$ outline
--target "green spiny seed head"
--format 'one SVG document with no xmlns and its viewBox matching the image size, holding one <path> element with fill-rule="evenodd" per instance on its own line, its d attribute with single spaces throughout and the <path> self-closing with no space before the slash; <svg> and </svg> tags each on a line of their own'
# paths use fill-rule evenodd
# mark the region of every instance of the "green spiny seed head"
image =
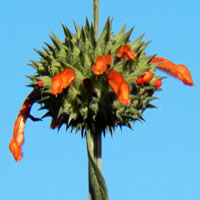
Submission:
<svg viewBox="0 0 200 200">
<path fill-rule="evenodd" d="M 52 45 L 45 43 L 46 47 L 43 47 L 44 51 L 35 50 L 41 57 L 40 61 L 31 61 L 30 65 L 36 69 L 36 75 L 32 76 L 28 76 L 31 80 L 30 85 L 37 91 L 35 99 L 41 106 L 41 109 L 46 109 L 47 113 L 42 117 L 50 116 L 52 119 L 51 128 L 60 127 L 64 124 L 69 128 L 79 131 L 80 130 L 83 135 L 85 130 L 90 129 L 94 132 L 108 132 L 112 133 L 117 126 L 127 126 L 132 129 L 131 122 L 143 120 L 142 114 L 145 109 L 155 107 L 149 102 L 157 97 L 153 96 L 154 92 L 162 89 L 153 87 L 153 82 L 140 85 L 136 84 L 136 78 L 142 76 L 143 71 L 151 71 L 154 75 L 154 79 L 158 79 L 162 78 L 154 74 L 156 65 L 149 63 L 154 56 L 146 56 L 144 51 L 148 43 L 142 41 L 143 35 L 131 43 L 130 38 L 133 28 L 126 33 L 126 25 L 123 26 L 119 33 L 116 36 L 111 32 L 112 20 L 108 19 L 99 38 L 96 41 L 95 37 L 93 24 L 90 25 L 87 19 L 85 25 L 82 29 L 74 22 L 76 32 L 72 33 L 67 27 L 63 25 L 63 29 L 65 34 L 65 39 L 63 43 L 53 32 L 51 36 Z M 121 74 L 124 79 L 128 84 L 130 88 L 130 105 L 125 105 L 121 104 L 112 90 L 107 81 L 107 72 L 97 76 L 91 69 L 98 57 L 107 54 L 112 55 L 112 64 L 109 68 L 109 70 L 113 69 Z M 55 95 L 51 94 L 52 88 L 52 81 L 54 76 L 69 68 L 75 72 L 76 77 L 72 84 L 60 93 Z M 116 57 L 117 50 L 123 45 L 128 45 L 137 56 L 134 61 L 124 58 L 120 59 Z M 42 85 L 38 84 L 38 81 L 41 81 Z"/>
</svg>

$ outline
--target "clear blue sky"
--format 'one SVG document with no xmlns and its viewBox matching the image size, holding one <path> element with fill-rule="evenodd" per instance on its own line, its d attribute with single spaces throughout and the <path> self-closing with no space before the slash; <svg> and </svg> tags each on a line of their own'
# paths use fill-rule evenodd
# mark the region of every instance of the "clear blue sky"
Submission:
<svg viewBox="0 0 200 200">
<path fill-rule="evenodd" d="M 200 200 L 200 136 L 199 119 L 200 107 L 199 103 L 200 95 L 199 49 L 200 23 L 200 1 L 168 0 L 135 1 L 131 0 L 116 1 L 106 0 L 100 0 L 100 30 L 108 16 L 114 17 L 113 26 L 113 32 L 117 33 L 125 22 L 128 22 L 127 28 L 136 27 L 131 39 L 133 40 L 146 31 L 145 40 L 153 40 L 146 50 L 149 55 L 157 53 L 162 57 L 167 58 L 176 63 L 184 64 L 191 70 L 195 84 L 194 88 L 186 86 L 174 78 L 165 79 L 163 85 L 164 91 L 157 93 L 160 98 L 154 102 L 160 109 L 148 110 L 143 114 L 146 120 L 144 124 L 136 123 L 134 133 L 125 128 L 121 132 L 118 128 L 112 139 L 109 134 L 103 140 L 103 173 L 107 183 L 110 199 L 117 200 L 196 200 Z M 29 81 L 24 75 L 32 75 L 35 71 L 27 65 L 29 59 L 38 60 L 39 56 L 34 52 L 33 48 L 41 49 L 43 41 L 50 42 L 49 35 L 51 30 L 63 39 L 64 35 L 61 26 L 62 22 L 74 31 L 72 20 L 73 18 L 80 26 L 84 24 L 86 15 L 92 22 L 92 1 L 50 0 L 9 0 L 1 2 L 0 13 L 0 66 L 1 76 L 0 121 L 1 125 L 0 142 L 0 200 L 7 200 L 36 200 L 72 199 L 77 200 L 88 199 L 87 160 L 85 138 L 82 139 L 79 133 L 75 134 L 66 133 L 64 127 L 58 132 L 49 129 L 50 119 L 46 118 L 43 122 L 37 122 L 27 121 L 25 132 L 25 142 L 23 147 L 24 157 L 20 163 L 16 163 L 8 149 L 8 145 L 12 135 L 14 122 L 23 101 L 30 90 L 26 85 Z M 35 116 L 41 116 L 42 112 L 36 112 L 39 106 L 34 106 L 32 112 Z"/>
</svg>

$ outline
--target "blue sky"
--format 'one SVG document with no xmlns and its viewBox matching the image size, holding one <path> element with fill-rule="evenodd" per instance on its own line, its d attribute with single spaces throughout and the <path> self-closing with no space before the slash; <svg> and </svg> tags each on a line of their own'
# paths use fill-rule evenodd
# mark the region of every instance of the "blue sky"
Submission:
<svg viewBox="0 0 200 200">
<path fill-rule="evenodd" d="M 195 83 L 195 87 L 189 87 L 184 85 L 176 79 L 170 77 L 163 81 L 163 91 L 156 94 L 161 98 L 153 103 L 161 109 L 148 110 L 144 113 L 145 123 L 136 123 L 134 134 L 125 127 L 122 132 L 118 129 L 112 138 L 109 134 L 103 140 L 103 173 L 107 183 L 109 194 L 111 200 L 161 200 L 200 200 L 200 147 L 199 143 L 200 139 L 199 117 L 200 109 L 199 103 L 200 95 L 199 89 L 200 85 L 199 59 L 200 11 L 200 1 L 167 0 L 135 1 L 131 0 L 117 1 L 105 0 L 100 2 L 100 30 L 108 16 L 114 17 L 112 32 L 117 33 L 126 21 L 128 29 L 135 25 L 137 26 L 131 37 L 132 41 L 145 32 L 145 41 L 153 40 L 146 50 L 149 55 L 156 53 L 178 64 L 184 64 L 190 69 Z M 84 25 L 86 15 L 92 22 L 92 1 L 46 0 L 18 0 L 8 0 L 1 2 L 0 13 L 0 41 L 1 47 L 0 54 L 1 84 L 0 113 L 1 132 L 0 137 L 0 200 L 7 200 L 19 199 L 23 200 L 88 199 L 88 182 L 86 149 L 85 138 L 82 139 L 79 133 L 75 134 L 66 133 L 64 127 L 58 132 L 49 129 L 50 119 L 46 118 L 41 122 L 27 121 L 25 132 L 25 142 L 23 147 L 24 157 L 21 162 L 16 163 L 8 149 L 8 145 L 11 138 L 15 120 L 22 103 L 31 89 L 25 86 L 29 81 L 24 75 L 34 74 L 34 70 L 26 64 L 29 59 L 38 60 L 39 56 L 34 52 L 32 48 L 41 49 L 42 41 L 50 42 L 49 35 L 51 30 L 63 40 L 64 36 L 61 26 L 62 22 L 74 31 L 72 20 L 76 21 L 79 26 Z M 33 107 L 32 113 L 37 116 L 41 116 L 42 112 L 37 112 L 38 106 Z"/>
</svg>

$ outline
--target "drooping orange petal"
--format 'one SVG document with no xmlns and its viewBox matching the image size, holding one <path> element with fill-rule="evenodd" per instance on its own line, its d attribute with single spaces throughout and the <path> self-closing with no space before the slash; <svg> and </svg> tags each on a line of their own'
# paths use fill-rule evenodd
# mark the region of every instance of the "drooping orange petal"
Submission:
<svg viewBox="0 0 200 200">
<path fill-rule="evenodd" d="M 193 82 L 191 74 L 187 67 L 183 65 L 179 64 L 180 65 L 176 65 L 176 74 L 177 78 L 183 82 L 183 83 L 187 85 L 192 86 L 194 85 L 194 82 Z"/>
<path fill-rule="evenodd" d="M 12 139 L 9 145 L 10 152 L 12 153 L 14 158 L 15 158 L 16 162 L 20 161 L 22 159 L 23 155 L 21 151 L 20 145 L 19 147 L 16 142 Z"/>
<path fill-rule="evenodd" d="M 117 50 L 116 55 L 116 57 L 120 59 L 120 57 L 121 59 L 124 55 L 125 59 L 129 59 L 133 61 L 135 60 L 136 56 L 136 55 L 131 49 L 128 45 L 123 45 Z"/>
<path fill-rule="evenodd" d="M 9 145 L 10 152 L 12 153 L 14 157 L 17 162 L 21 160 L 22 158 L 22 153 L 21 148 L 24 142 L 24 132 L 25 124 L 30 112 L 30 110 L 34 102 L 32 98 L 31 100 L 31 96 L 34 95 L 35 91 L 32 91 L 29 95 L 25 100 L 22 106 L 15 122 L 13 133 L 13 137 Z"/>
<path fill-rule="evenodd" d="M 108 66 L 112 65 L 112 59 L 111 55 L 107 54 L 106 54 L 102 56 L 98 56 L 94 64 L 91 69 L 96 75 L 100 75 L 107 71 Z"/>
<path fill-rule="evenodd" d="M 163 62 L 157 66 L 157 68 L 164 71 L 170 75 L 171 75 L 177 78 L 183 82 L 183 83 L 187 85 L 192 86 L 194 85 L 194 83 L 191 76 L 190 72 L 186 66 L 179 64 L 177 65 L 170 61 L 166 59 L 157 57 L 154 57 L 151 62 L 152 63 L 154 63 Z"/>
<path fill-rule="evenodd" d="M 73 70 L 69 68 L 68 68 L 64 70 L 58 74 L 55 75 L 52 80 L 52 87 L 51 94 L 56 95 L 62 93 L 63 89 L 67 88 L 76 78 L 76 74 L 75 74 L 74 70 Z"/>
<path fill-rule="evenodd" d="M 112 89 L 114 93 L 114 94 L 118 96 L 118 99 L 120 103 L 126 105 L 130 104 L 130 101 L 129 96 L 130 90 L 128 85 L 123 78 L 121 74 L 114 70 L 110 70 L 107 74 L 107 80 L 109 85 Z"/>
<path fill-rule="evenodd" d="M 144 74 L 143 79 L 144 83 L 149 83 L 153 78 L 154 74 L 153 73 L 149 71 L 142 72 L 143 76 Z"/>
</svg>

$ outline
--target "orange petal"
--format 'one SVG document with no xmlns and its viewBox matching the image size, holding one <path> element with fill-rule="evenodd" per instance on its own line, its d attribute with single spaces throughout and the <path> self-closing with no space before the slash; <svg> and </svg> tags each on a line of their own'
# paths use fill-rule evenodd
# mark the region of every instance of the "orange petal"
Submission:
<svg viewBox="0 0 200 200">
<path fill-rule="evenodd" d="M 96 75 L 100 75 L 104 73 L 107 69 L 107 65 L 104 60 L 104 57 L 103 56 L 99 56 L 96 61 L 94 65 L 93 65 L 91 69 Z"/>
<path fill-rule="evenodd" d="M 51 94 L 56 95 L 62 93 L 63 89 L 67 88 L 71 83 L 75 80 L 76 76 L 75 72 L 72 69 L 68 68 L 64 70 L 58 74 L 55 75 L 52 80 L 52 87 Z"/>
<path fill-rule="evenodd" d="M 42 80 L 39 80 L 37 84 L 39 88 L 40 87 L 43 87 L 44 85 Z"/>
<path fill-rule="evenodd" d="M 22 159 L 22 155 L 21 148 L 24 142 L 24 130 L 26 121 L 30 112 L 30 110 L 34 102 L 34 100 L 30 98 L 33 94 L 34 96 L 35 91 L 32 91 L 29 95 L 24 102 L 22 106 L 15 122 L 13 133 L 13 137 L 9 145 L 9 148 L 14 157 L 16 161 L 20 161 Z"/>
<path fill-rule="evenodd" d="M 142 72 L 143 76 L 144 74 L 143 79 L 144 83 L 149 83 L 153 78 L 154 74 L 153 73 L 149 71 Z"/>
<path fill-rule="evenodd" d="M 121 104 L 128 105 L 130 104 L 129 93 L 130 95 L 130 89 L 128 84 L 124 81 L 120 86 L 119 89 L 119 95 L 118 99 Z"/>
<path fill-rule="evenodd" d="M 144 83 L 143 77 L 137 77 L 136 82 L 137 85 L 143 85 Z"/>
<path fill-rule="evenodd" d="M 117 94 L 118 98 L 118 99 L 120 103 L 126 105 L 130 104 L 129 94 L 130 92 L 129 85 L 126 83 L 121 74 L 114 70 L 110 70 L 107 74 L 107 80 L 109 85 L 112 89 L 116 96 Z"/>
<path fill-rule="evenodd" d="M 164 62 L 168 62 L 168 60 L 167 59 L 158 57 L 154 57 L 151 61 L 151 63 L 155 63 Z"/>
<path fill-rule="evenodd" d="M 111 55 L 107 54 L 106 55 L 100 56 L 98 56 L 96 60 L 94 65 L 92 66 L 91 70 L 97 75 L 103 74 L 103 73 L 107 71 L 108 66 L 112 65 L 112 59 Z"/>
<path fill-rule="evenodd" d="M 120 59 L 120 57 L 121 59 L 124 55 L 125 59 L 129 59 L 133 61 L 135 60 L 136 56 L 136 55 L 131 49 L 128 45 L 123 45 L 117 50 L 116 55 L 116 57 Z"/>
<path fill-rule="evenodd" d="M 122 47 L 121 47 L 117 50 L 116 55 L 116 57 L 119 59 L 121 59 L 124 55 Z"/>
<path fill-rule="evenodd" d="M 126 54 L 129 59 L 133 61 L 136 59 L 136 54 L 132 51 L 128 51 Z"/>
<path fill-rule="evenodd" d="M 62 83 L 63 83 L 62 88 L 64 89 L 68 87 L 68 85 L 69 87 L 71 83 L 76 79 L 76 75 L 74 71 L 75 70 L 73 70 L 69 68 L 64 70 L 60 73 L 60 77 L 61 76 L 63 80 Z"/>
<path fill-rule="evenodd" d="M 163 62 L 156 67 L 164 71 L 170 75 L 171 75 L 177 78 L 183 82 L 183 83 L 187 85 L 192 86 L 194 85 L 194 83 L 192 79 L 192 77 L 189 70 L 188 70 L 186 66 L 182 65 L 181 64 L 177 65 L 170 61 L 166 59 L 162 58 L 156 58 L 156 57 L 152 59 L 151 63 Z"/>
<path fill-rule="evenodd" d="M 194 85 L 194 83 L 191 76 L 190 72 L 187 68 L 186 66 L 179 64 L 180 65 L 176 65 L 177 75 L 178 79 L 182 81 L 183 83 L 187 85 L 192 86 Z"/>
<path fill-rule="evenodd" d="M 123 45 L 117 50 L 116 55 L 116 57 L 120 59 L 121 58 L 126 55 L 127 55 L 127 52 L 131 51 L 131 48 L 127 45 Z"/>
<path fill-rule="evenodd" d="M 111 66 L 112 64 L 112 56 L 108 54 L 106 54 L 102 57 L 104 57 L 105 62 L 107 66 Z"/>
<path fill-rule="evenodd" d="M 12 139 L 9 145 L 10 152 L 12 153 L 14 157 L 17 162 L 21 160 L 23 156 L 21 150 L 21 148 L 16 144 L 17 143 L 13 140 Z"/>
<path fill-rule="evenodd" d="M 63 79 L 61 78 L 60 74 L 57 74 L 53 77 L 52 82 L 52 87 L 51 94 L 55 95 L 61 93 L 62 93 L 63 88 L 62 87 L 63 83 Z"/>
<path fill-rule="evenodd" d="M 124 80 L 121 74 L 114 70 L 110 70 L 107 74 L 107 79 L 108 83 L 112 89 L 115 94 L 118 95 L 118 91 L 119 91 L 120 84 L 124 82 Z"/>
<path fill-rule="evenodd" d="M 17 145 L 21 146 L 23 144 L 24 140 L 24 133 L 25 123 L 27 119 L 27 114 L 23 113 L 25 114 L 22 114 L 18 115 L 18 116 L 15 122 L 13 134 L 13 138 Z"/>
<path fill-rule="evenodd" d="M 154 83 L 154 87 L 158 88 L 159 87 L 162 85 L 162 80 L 161 79 L 157 79 Z"/>
</svg>

